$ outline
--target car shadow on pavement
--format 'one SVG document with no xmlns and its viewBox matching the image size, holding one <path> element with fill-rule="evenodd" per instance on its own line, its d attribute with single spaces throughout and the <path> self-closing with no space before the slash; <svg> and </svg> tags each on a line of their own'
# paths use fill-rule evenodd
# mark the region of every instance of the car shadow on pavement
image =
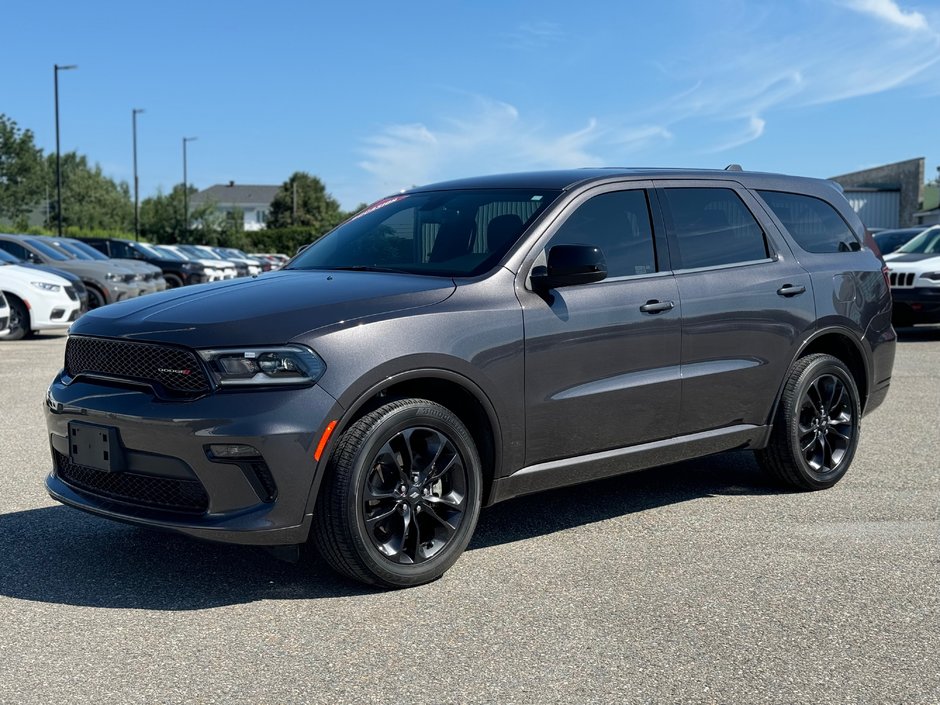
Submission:
<svg viewBox="0 0 940 705">
<path fill-rule="evenodd" d="M 317 555 L 306 555 L 296 564 L 281 561 L 262 549 L 205 542 L 178 535 L 115 523 L 61 505 L 0 515 L 3 557 L 0 563 L 0 595 L 24 600 L 115 609 L 194 610 L 264 600 L 354 597 L 378 591 L 338 577 Z M 778 489 L 765 481 L 750 453 L 730 453 L 512 500 L 483 511 L 470 551 L 547 534 L 655 507 L 716 495 L 777 493 Z"/>
</svg>

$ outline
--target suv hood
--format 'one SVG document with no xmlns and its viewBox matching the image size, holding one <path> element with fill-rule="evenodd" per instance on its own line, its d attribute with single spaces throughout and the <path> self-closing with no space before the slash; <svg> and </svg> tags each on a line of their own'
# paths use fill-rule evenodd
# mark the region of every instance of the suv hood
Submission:
<svg viewBox="0 0 940 705">
<path fill-rule="evenodd" d="M 179 288 L 99 308 L 81 317 L 70 329 L 73 334 L 167 342 L 195 348 L 250 345 L 283 344 L 309 331 L 336 323 L 435 304 L 447 298 L 456 288 L 451 279 L 400 274 L 365 272 L 283 270 L 256 278 Z"/>
</svg>

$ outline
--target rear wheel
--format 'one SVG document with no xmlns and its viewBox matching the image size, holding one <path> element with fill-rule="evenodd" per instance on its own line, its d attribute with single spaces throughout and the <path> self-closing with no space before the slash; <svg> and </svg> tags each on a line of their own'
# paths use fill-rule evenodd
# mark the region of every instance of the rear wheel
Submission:
<svg viewBox="0 0 940 705">
<path fill-rule="evenodd" d="M 825 489 L 836 484 L 848 470 L 855 453 L 859 438 L 861 407 L 858 391 L 851 373 L 839 359 L 825 354 L 814 354 L 798 359 L 791 368 L 775 417 L 769 443 L 766 449 L 757 451 L 757 459 L 763 467 L 783 482 L 798 489 L 809 490 Z"/>
<path fill-rule="evenodd" d="M 31 324 L 29 311 L 21 301 L 10 296 L 8 300 L 10 311 L 8 326 L 10 332 L 3 338 L 6 340 L 19 340 L 31 335 Z"/>
<path fill-rule="evenodd" d="M 469 541 L 477 522 L 481 501 L 481 467 L 478 453 L 469 431 L 455 414 L 441 405 L 420 398 L 391 402 L 356 421 L 343 435 L 333 453 L 315 511 L 314 540 L 322 556 L 334 569 L 356 580 L 385 587 L 406 587 L 436 580 L 457 560 Z"/>
<path fill-rule="evenodd" d="M 164 274 L 164 278 L 169 289 L 176 288 L 183 286 L 182 280 L 177 276 L 173 274 Z"/>
</svg>

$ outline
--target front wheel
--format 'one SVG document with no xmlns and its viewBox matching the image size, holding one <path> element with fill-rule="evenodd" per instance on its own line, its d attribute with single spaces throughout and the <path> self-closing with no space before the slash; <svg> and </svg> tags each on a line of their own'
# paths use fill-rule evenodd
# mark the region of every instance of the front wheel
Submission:
<svg viewBox="0 0 940 705">
<path fill-rule="evenodd" d="M 360 418 L 345 431 L 331 457 L 315 511 L 314 540 L 321 555 L 339 572 L 360 581 L 385 587 L 406 587 L 433 581 L 451 567 L 466 547 L 475 528 L 481 505 L 481 463 L 472 436 L 458 417 L 448 409 L 429 400 L 409 399 L 390 403 Z"/>
<path fill-rule="evenodd" d="M 20 340 L 31 335 L 31 325 L 29 312 L 25 305 L 20 301 L 11 296 L 8 301 L 10 311 L 8 324 L 9 332 L 4 340 Z"/>
<path fill-rule="evenodd" d="M 848 470 L 858 445 L 861 413 L 859 394 L 851 373 L 839 359 L 826 354 L 812 354 L 797 360 L 791 368 L 775 416 L 768 447 L 756 452 L 760 465 L 786 484 L 801 490 L 815 490 L 828 488 L 836 484 Z"/>
</svg>

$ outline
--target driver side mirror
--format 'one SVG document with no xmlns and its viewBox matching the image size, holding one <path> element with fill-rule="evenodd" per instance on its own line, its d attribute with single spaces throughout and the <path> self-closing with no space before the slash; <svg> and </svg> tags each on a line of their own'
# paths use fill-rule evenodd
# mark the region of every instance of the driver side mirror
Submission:
<svg viewBox="0 0 940 705">
<path fill-rule="evenodd" d="M 547 257 L 547 265 L 534 267 L 531 273 L 531 283 L 535 291 L 543 292 L 553 288 L 598 282 L 606 278 L 608 270 L 603 252 L 598 248 L 590 245 L 564 244 L 551 247 Z"/>
</svg>

